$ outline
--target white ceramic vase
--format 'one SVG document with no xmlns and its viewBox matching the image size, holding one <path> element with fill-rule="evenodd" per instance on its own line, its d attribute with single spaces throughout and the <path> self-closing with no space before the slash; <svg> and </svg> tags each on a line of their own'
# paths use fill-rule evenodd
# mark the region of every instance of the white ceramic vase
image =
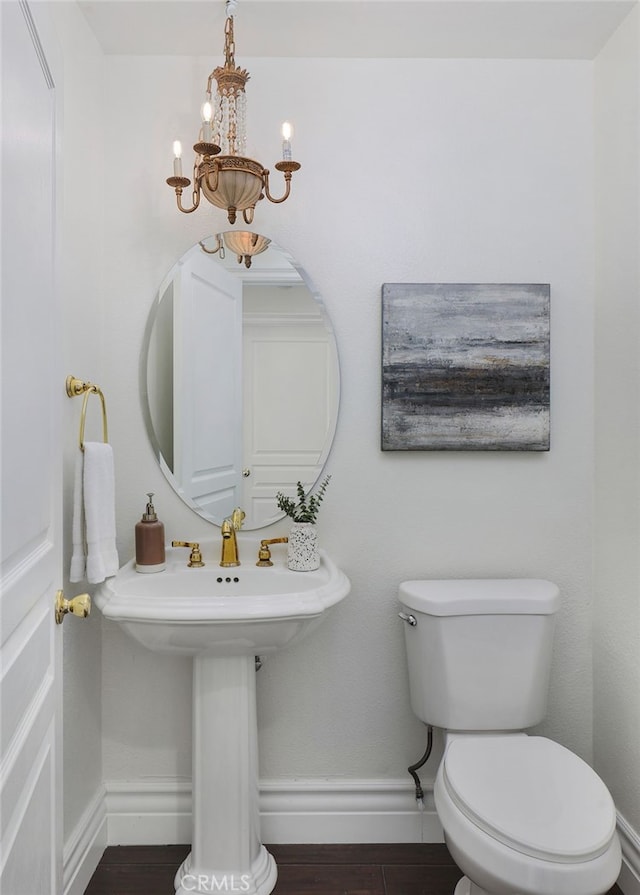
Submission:
<svg viewBox="0 0 640 895">
<path fill-rule="evenodd" d="M 289 569 L 295 571 L 311 571 L 319 568 L 320 560 L 317 543 L 317 531 L 314 523 L 298 522 L 293 522 L 289 534 L 287 560 Z"/>
</svg>

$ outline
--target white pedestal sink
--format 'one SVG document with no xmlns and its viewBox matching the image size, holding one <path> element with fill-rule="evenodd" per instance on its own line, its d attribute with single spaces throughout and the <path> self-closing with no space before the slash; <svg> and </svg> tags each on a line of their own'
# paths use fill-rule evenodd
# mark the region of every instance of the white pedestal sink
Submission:
<svg viewBox="0 0 640 895">
<path fill-rule="evenodd" d="M 243 565 L 229 570 L 209 561 L 204 568 L 187 568 L 184 551 L 167 549 L 167 571 L 150 575 L 136 573 L 133 560 L 97 589 L 93 600 L 105 617 L 119 623 L 134 639 L 151 650 L 193 656 L 193 690 L 192 851 L 175 875 L 176 895 L 234 892 L 249 895 L 268 895 L 275 886 L 277 871 L 274 860 L 261 843 L 258 796 L 258 755 L 255 686 L 255 656 L 269 654 L 295 641 L 319 623 L 328 609 L 343 599 L 351 589 L 349 580 L 322 551 L 320 569 L 313 572 L 290 572 L 282 563 L 269 568 L 257 568 L 249 557 L 257 557 L 257 545 L 241 544 Z"/>
</svg>

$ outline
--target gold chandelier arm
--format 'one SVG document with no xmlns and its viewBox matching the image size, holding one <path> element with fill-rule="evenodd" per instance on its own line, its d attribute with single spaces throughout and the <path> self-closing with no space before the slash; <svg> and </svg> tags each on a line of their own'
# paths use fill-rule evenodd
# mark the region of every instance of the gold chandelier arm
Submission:
<svg viewBox="0 0 640 895">
<path fill-rule="evenodd" d="M 271 203 L 278 204 L 283 202 L 290 196 L 291 182 L 292 175 L 288 172 L 285 172 L 285 192 L 283 196 L 279 198 L 275 198 L 270 194 L 269 185 L 269 175 L 267 171 L 264 177 L 264 191 L 267 198 Z"/>
<path fill-rule="evenodd" d="M 302 167 L 298 162 L 290 161 L 283 161 L 276 164 L 276 169 L 283 172 L 285 181 L 285 192 L 283 196 L 279 198 L 275 198 L 270 194 L 269 185 L 269 172 L 266 168 L 263 173 L 264 183 L 264 192 L 269 201 L 275 204 L 283 203 L 289 197 L 291 189 L 291 185 L 292 173 Z"/>
<path fill-rule="evenodd" d="M 253 222 L 255 209 L 255 205 L 243 210 L 243 217 L 246 224 L 251 225 Z"/>
<path fill-rule="evenodd" d="M 166 180 L 167 184 L 175 190 L 177 205 L 180 211 L 184 213 L 191 213 L 196 210 L 199 205 L 200 199 L 200 191 L 197 183 L 193 193 L 193 208 L 183 208 L 181 198 L 183 189 L 189 186 L 191 182 L 188 178 L 180 176 L 172 176 Z"/>
<path fill-rule="evenodd" d="M 193 212 L 199 207 L 200 201 L 200 190 L 195 188 L 192 195 L 193 206 L 190 208 L 184 208 L 181 199 L 182 189 L 177 187 L 176 190 L 177 205 L 180 211 L 186 214 L 189 214 Z"/>
</svg>

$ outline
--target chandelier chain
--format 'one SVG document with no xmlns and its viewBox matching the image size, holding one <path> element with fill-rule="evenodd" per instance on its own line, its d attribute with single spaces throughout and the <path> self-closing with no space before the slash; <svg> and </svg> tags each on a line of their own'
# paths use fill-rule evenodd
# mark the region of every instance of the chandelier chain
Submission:
<svg viewBox="0 0 640 895">
<path fill-rule="evenodd" d="M 225 46 L 224 50 L 225 54 L 225 60 L 226 64 L 232 67 L 235 67 L 235 46 L 233 24 L 233 16 L 229 16 L 226 20 L 225 25 Z"/>
</svg>

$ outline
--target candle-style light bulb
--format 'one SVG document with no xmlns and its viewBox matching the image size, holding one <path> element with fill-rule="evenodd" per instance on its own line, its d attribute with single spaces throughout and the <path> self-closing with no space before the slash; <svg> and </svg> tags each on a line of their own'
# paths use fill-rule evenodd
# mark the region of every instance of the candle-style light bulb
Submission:
<svg viewBox="0 0 640 895">
<path fill-rule="evenodd" d="M 213 110 L 211 102 L 206 98 L 201 107 L 201 112 L 203 136 L 203 141 L 209 143 L 211 142 L 212 132 L 212 124 Z"/>
<path fill-rule="evenodd" d="M 282 126 L 282 137 L 283 139 L 282 146 L 283 161 L 291 161 L 292 157 L 291 143 L 292 127 L 290 123 L 285 121 Z"/>
<path fill-rule="evenodd" d="M 180 141 L 176 140 L 173 144 L 174 162 L 173 161 L 174 176 L 182 176 L 182 164 L 181 160 L 182 148 Z"/>
</svg>

